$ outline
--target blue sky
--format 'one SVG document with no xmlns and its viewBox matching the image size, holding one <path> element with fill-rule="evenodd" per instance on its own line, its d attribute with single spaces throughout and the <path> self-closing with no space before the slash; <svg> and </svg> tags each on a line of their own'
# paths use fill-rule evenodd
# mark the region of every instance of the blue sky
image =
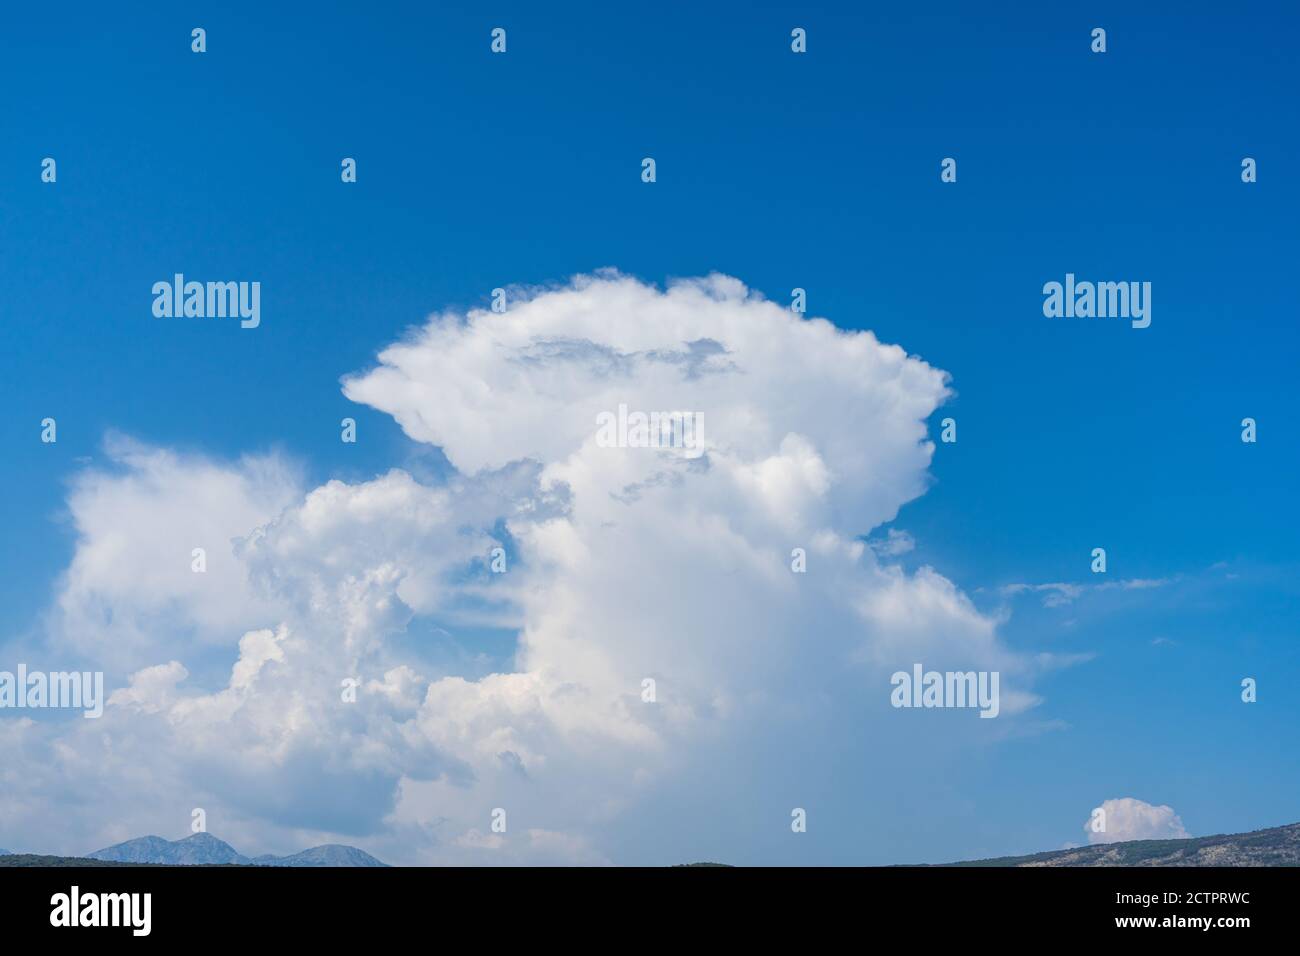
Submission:
<svg viewBox="0 0 1300 956">
<path fill-rule="evenodd" d="M 992 616 L 1011 650 L 1086 657 L 1037 681 L 1039 732 L 1009 735 L 925 776 L 864 764 L 852 736 L 809 748 L 803 773 L 822 782 L 830 826 L 801 843 L 756 840 L 743 823 L 700 829 L 697 854 L 744 862 L 913 862 L 1041 850 L 1084 839 L 1080 824 L 1102 799 L 1128 797 L 1171 806 L 1196 836 L 1295 822 L 1300 774 L 1295 756 L 1297 649 L 1297 329 L 1293 280 L 1297 240 L 1295 12 L 1276 6 L 1082 4 L 924 5 L 670 4 L 621 10 L 606 4 L 496 4 L 481 10 L 415 4 L 317 5 L 310 12 L 189 3 L 111 10 L 95 4 L 14 9 L 0 43 L 8 96 L 0 100 L 0 387 L 6 541 L 0 556 L 0 666 L 41 632 L 78 544 L 66 510 L 71 481 L 102 462 L 108 434 L 223 461 L 271 451 L 295 462 L 308 489 L 331 479 L 362 483 L 397 466 L 434 483 L 450 470 L 438 451 L 407 436 L 389 413 L 346 399 L 339 382 L 436 310 L 486 307 L 492 287 L 552 283 L 608 266 L 651 283 L 721 272 L 784 305 L 795 286 L 807 288 L 809 313 L 896 344 L 950 375 L 954 396 L 929 419 L 957 418 L 959 442 L 935 447 L 930 487 L 893 522 L 916 539 L 903 567 L 933 566 Z M 262 327 L 153 319 L 149 288 L 171 274 L 262 282 Z M 1152 282 L 1153 324 L 1043 318 L 1041 286 L 1065 276 Z M 469 660 L 476 676 L 510 660 L 511 630 L 463 627 L 425 661 Z M 876 781 L 885 827 L 855 818 L 834 797 Z M 614 862 L 658 862 L 628 824 L 603 833 Z M 1161 586 L 1096 591 L 1088 554 L 1106 548 L 1109 581 L 1150 580 Z M 1043 607 L 1044 591 L 1007 596 L 1010 584 L 1084 585 L 1073 601 Z M 206 648 L 186 665 L 198 675 L 229 670 L 232 648 Z M 657 812 L 693 806 L 694 781 L 682 778 Z M 338 420 L 355 416 L 364 441 L 340 444 Z M 492 27 L 508 29 L 508 54 L 489 54 Z M 40 444 L 39 421 L 57 417 L 58 444 Z M 357 158 L 358 183 L 339 183 L 341 157 Z M 808 54 L 790 53 L 792 27 L 808 30 Z M 940 183 L 939 161 L 957 158 L 958 183 Z M 1245 676 L 1259 680 L 1258 704 L 1238 699 Z M 190 52 L 191 27 L 207 28 L 208 52 Z M 1241 443 L 1241 418 L 1258 419 L 1258 443 Z M 1108 52 L 1090 53 L 1089 30 L 1107 29 Z M 1240 182 L 1244 156 L 1258 159 L 1259 182 Z M 57 184 L 39 180 L 44 156 L 58 160 Z M 639 181 L 643 156 L 656 158 L 658 182 Z M 771 795 L 779 817 L 799 796 Z M 416 619 L 414 636 L 446 623 Z M 0 828 L 0 846 L 24 841 Z"/>
</svg>

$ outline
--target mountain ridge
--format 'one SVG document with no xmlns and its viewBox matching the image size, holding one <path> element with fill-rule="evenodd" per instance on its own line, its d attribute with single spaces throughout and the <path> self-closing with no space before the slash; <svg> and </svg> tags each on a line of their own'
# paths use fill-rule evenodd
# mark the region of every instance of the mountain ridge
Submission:
<svg viewBox="0 0 1300 956">
<path fill-rule="evenodd" d="M 1300 823 L 1241 833 L 1166 840 L 1142 840 L 1097 844 L 1019 856 L 1000 857 L 943 864 L 923 864 L 923 866 L 969 867 L 1209 867 L 1300 866 Z"/>
<path fill-rule="evenodd" d="M 340 844 L 327 844 L 284 856 L 266 854 L 253 858 L 242 855 L 229 844 L 207 833 L 197 833 L 181 840 L 171 841 L 152 835 L 133 839 L 89 853 L 85 858 L 104 862 L 202 866 L 236 865 L 294 867 L 387 867 L 385 863 L 357 848 Z"/>
<path fill-rule="evenodd" d="M 1253 867 L 1300 866 L 1300 823 L 1240 833 L 1170 840 L 1140 840 L 1074 847 L 1019 856 L 1009 856 L 936 864 L 903 864 L 908 867 Z M 284 856 L 264 855 L 253 858 L 244 857 L 229 845 L 207 834 L 196 834 L 183 840 L 169 841 L 157 836 L 142 837 L 99 850 L 87 857 L 66 857 L 20 854 L 0 849 L 0 866 L 167 866 L 171 865 L 321 867 L 388 867 L 371 855 L 348 845 L 327 844 Z M 681 868 L 730 866 L 724 863 L 706 862 L 676 865 Z"/>
</svg>

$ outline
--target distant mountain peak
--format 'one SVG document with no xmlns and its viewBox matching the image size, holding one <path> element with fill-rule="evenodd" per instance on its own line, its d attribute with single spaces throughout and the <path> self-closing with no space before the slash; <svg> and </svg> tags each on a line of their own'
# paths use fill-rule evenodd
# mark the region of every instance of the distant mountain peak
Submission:
<svg viewBox="0 0 1300 956">
<path fill-rule="evenodd" d="M 176 842 L 152 835 L 123 842 L 88 854 L 89 858 L 108 861 L 181 865 L 204 865 L 243 864 L 249 862 L 231 846 L 207 833 L 198 833 Z"/>
<path fill-rule="evenodd" d="M 325 844 L 284 857 L 264 856 L 256 858 L 251 862 L 260 865 L 298 867 L 383 867 L 387 865 L 356 847 L 337 844 Z"/>
</svg>

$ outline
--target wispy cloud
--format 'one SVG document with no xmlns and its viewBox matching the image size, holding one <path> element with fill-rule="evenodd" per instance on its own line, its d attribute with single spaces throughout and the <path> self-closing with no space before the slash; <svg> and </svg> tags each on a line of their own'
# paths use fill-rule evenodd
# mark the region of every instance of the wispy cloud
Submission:
<svg viewBox="0 0 1300 956">
<path fill-rule="evenodd" d="M 997 591 L 1004 597 L 1013 597 L 1027 593 L 1041 594 L 1043 606 L 1051 608 L 1067 606 L 1091 592 L 1148 590 L 1162 587 L 1172 582 L 1175 578 L 1145 579 L 1136 578 L 1093 584 L 1057 582 L 1035 584 L 1025 583 L 1015 583 L 1003 586 Z"/>
</svg>

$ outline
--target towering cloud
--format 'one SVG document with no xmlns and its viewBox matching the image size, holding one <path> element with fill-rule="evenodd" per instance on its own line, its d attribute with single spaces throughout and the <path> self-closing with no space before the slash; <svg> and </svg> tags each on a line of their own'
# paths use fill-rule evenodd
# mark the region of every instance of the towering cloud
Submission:
<svg viewBox="0 0 1300 956">
<path fill-rule="evenodd" d="M 907 573 L 861 540 L 925 490 L 932 451 L 924 421 L 949 395 L 945 375 L 896 346 L 797 315 L 718 275 L 659 288 L 610 272 L 542 290 L 511 290 L 509 311 L 439 315 L 342 383 L 347 397 L 392 415 L 413 441 L 441 447 L 455 473 L 431 487 L 399 469 L 356 484 L 334 481 L 302 493 L 278 459 L 202 463 L 152 449 L 115 450 L 116 470 L 83 475 L 72 496 L 80 541 L 59 602 L 63 616 L 85 621 L 81 651 L 113 633 L 106 621 L 128 621 L 129 662 L 103 720 L 0 733 L 0 773 L 23 796 L 0 809 L 0 833 L 45 819 L 38 795 L 99 785 L 112 802 L 75 818 L 88 846 L 160 829 L 156 820 L 202 804 L 231 840 L 282 851 L 305 831 L 315 843 L 346 836 L 394 862 L 638 862 L 666 853 L 688 860 L 709 824 L 654 809 L 665 799 L 681 806 L 685 783 L 711 774 L 696 793 L 706 814 L 725 806 L 733 821 L 770 816 L 766 801 L 797 778 L 809 799 L 860 803 L 874 786 L 860 775 L 834 774 L 837 759 L 882 763 L 987 737 L 1031 703 L 1029 662 L 1000 644 L 995 624 L 935 569 Z M 1002 719 L 921 724 L 889 709 L 889 674 L 918 660 L 942 670 L 998 670 L 1002 675 Z M 695 447 L 609 447 L 597 441 L 598 417 L 620 408 L 700 414 L 707 425 Z M 448 630 L 468 646 L 501 629 L 515 637 L 515 652 L 459 668 L 428 652 Z M 198 584 L 174 552 L 197 536 L 213 541 L 223 577 Z M 222 678 L 199 678 L 189 658 L 212 653 L 225 654 Z M 165 492 L 180 476 L 185 504 Z M 803 551 L 806 572 L 791 570 L 795 548 Z M 106 642 L 101 659 L 124 659 Z"/>
</svg>

